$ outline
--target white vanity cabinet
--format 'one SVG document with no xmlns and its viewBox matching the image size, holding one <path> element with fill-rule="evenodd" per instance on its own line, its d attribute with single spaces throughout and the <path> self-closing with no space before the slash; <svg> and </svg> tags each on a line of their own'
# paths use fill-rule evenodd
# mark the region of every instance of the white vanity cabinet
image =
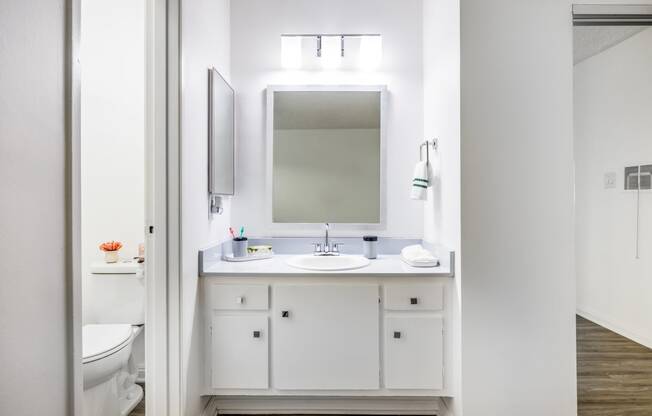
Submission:
<svg viewBox="0 0 652 416">
<path fill-rule="evenodd" d="M 379 308 L 378 303 L 379 287 L 375 285 L 329 285 L 278 285 L 273 288 L 274 307 L 272 319 L 274 323 L 273 350 L 273 384 L 275 388 L 287 390 L 366 390 L 379 388 Z"/>
<path fill-rule="evenodd" d="M 444 323 L 442 314 L 444 307 L 444 286 L 436 284 L 408 284 L 385 285 L 384 307 L 385 311 L 384 358 L 384 384 L 387 389 L 396 389 L 417 390 L 421 389 L 442 390 L 444 380 Z"/>
<path fill-rule="evenodd" d="M 452 280 L 445 278 L 382 276 L 349 277 L 336 275 L 304 278 L 278 276 L 238 277 L 211 277 L 203 280 L 206 326 L 210 335 L 205 337 L 206 361 L 206 394 L 220 396 L 404 397 L 434 397 L 450 395 L 451 377 L 445 375 L 445 363 L 450 360 L 450 339 L 445 333 L 450 326 L 447 299 Z"/>
<path fill-rule="evenodd" d="M 269 302 L 269 285 L 239 285 L 215 284 L 209 286 L 207 303 L 209 314 L 209 332 L 210 386 L 214 389 L 267 389 L 269 385 L 269 320 L 267 313 Z"/>
<path fill-rule="evenodd" d="M 269 388 L 268 379 L 268 318 L 264 316 L 239 316 L 220 315 L 212 317 L 211 346 L 211 362 L 212 368 L 211 387 L 218 389 L 265 389 Z"/>
<path fill-rule="evenodd" d="M 385 318 L 385 388 L 390 389 L 422 389 L 439 390 L 443 388 L 443 320 L 441 317 L 421 316 L 417 317 L 402 316 Z"/>
</svg>

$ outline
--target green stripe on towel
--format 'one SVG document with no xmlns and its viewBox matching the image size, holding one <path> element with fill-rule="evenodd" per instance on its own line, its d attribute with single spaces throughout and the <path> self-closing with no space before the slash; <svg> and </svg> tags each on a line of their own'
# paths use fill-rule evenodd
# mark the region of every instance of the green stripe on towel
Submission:
<svg viewBox="0 0 652 416">
<path fill-rule="evenodd" d="M 426 183 L 428 183 L 428 180 L 427 179 L 415 178 L 414 177 L 413 181 L 418 181 Z"/>
<path fill-rule="evenodd" d="M 421 184 L 413 183 L 413 185 L 411 186 L 418 187 L 422 188 L 427 189 L 427 186 Z"/>
</svg>

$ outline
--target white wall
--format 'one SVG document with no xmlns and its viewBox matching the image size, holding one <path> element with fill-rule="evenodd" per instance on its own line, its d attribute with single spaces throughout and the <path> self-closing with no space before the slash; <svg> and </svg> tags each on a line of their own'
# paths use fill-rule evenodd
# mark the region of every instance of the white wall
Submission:
<svg viewBox="0 0 652 416">
<path fill-rule="evenodd" d="M 209 218 L 208 210 L 209 204 L 207 192 L 208 88 L 208 68 L 215 67 L 228 81 L 230 76 L 230 16 L 228 0 L 182 0 L 181 5 L 181 69 L 182 75 L 181 110 L 181 176 L 182 292 L 181 308 L 182 312 L 182 398 L 186 415 L 193 416 L 200 414 L 204 401 L 200 396 L 204 372 L 203 337 L 200 311 L 198 307 L 198 250 L 226 239 L 231 214 L 230 201 L 225 199 L 224 215 Z"/>
<path fill-rule="evenodd" d="M 69 398 L 71 388 L 67 312 L 67 281 L 65 262 L 66 243 L 65 214 L 65 197 L 64 64 L 65 2 L 48 0 L 3 0 L 0 4 L 0 186 L 3 195 L 0 205 L 0 366 L 4 375 L 0 381 L 0 415 L 36 415 L 69 416 L 71 408 Z"/>
<path fill-rule="evenodd" d="M 120 252 L 121 259 L 130 259 L 137 255 L 139 244 L 144 242 L 144 225 L 145 195 L 144 191 L 145 161 L 144 157 L 145 131 L 145 2 L 141 0 L 82 0 L 81 33 L 81 180 L 82 282 L 83 322 L 92 322 L 97 318 L 87 288 L 90 263 L 102 261 L 104 254 L 97 248 L 100 243 L 110 240 L 120 241 L 125 245 Z"/>
<path fill-rule="evenodd" d="M 269 227 L 266 221 L 270 207 L 266 206 L 265 117 L 265 87 L 270 84 L 388 84 L 387 153 L 387 229 L 376 234 L 390 236 L 421 237 L 423 233 L 423 203 L 409 199 L 412 170 L 418 154 L 418 145 L 423 139 L 422 24 L 422 0 L 359 0 L 354 2 L 345 0 L 320 1 L 314 0 L 236 0 L 231 7 L 232 45 L 232 78 L 237 96 L 237 161 L 236 196 L 233 201 L 233 222 L 235 226 L 245 225 L 249 234 L 260 236 L 298 234 L 315 235 L 319 227 L 303 230 Z M 281 68 L 280 35 L 284 33 L 379 33 L 383 35 L 383 60 L 378 71 L 367 73 L 359 71 L 286 71 Z"/>
<path fill-rule="evenodd" d="M 487 415 L 576 416 L 575 338 L 575 287 L 573 271 L 573 200 L 572 59 L 571 2 L 566 0 L 523 1 L 519 0 L 463 0 L 461 4 L 461 55 L 462 265 L 462 391 L 465 416 Z"/>
<path fill-rule="evenodd" d="M 441 172 L 439 187 L 430 187 L 424 213 L 424 238 L 429 241 L 442 244 L 456 251 L 454 311 L 453 355 L 456 397 L 448 405 L 454 415 L 461 415 L 461 345 L 461 287 L 462 277 L 460 267 L 461 254 L 460 249 L 460 56 L 460 0 L 424 0 L 423 17 L 424 136 L 429 139 L 438 138 L 439 146 L 437 157 Z"/>
<path fill-rule="evenodd" d="M 429 196 L 425 211 L 424 236 L 427 240 L 440 243 L 455 249 L 459 247 L 460 228 L 460 77 L 459 0 L 424 0 L 423 26 L 424 92 L 424 134 L 427 139 L 438 138 L 439 142 L 438 160 L 441 171 L 441 186 L 429 188 Z"/>
<path fill-rule="evenodd" d="M 577 224 L 576 232 L 577 268 L 577 307 L 580 314 L 652 348 L 652 303 L 649 298 L 652 288 L 652 232 L 652 193 L 641 191 L 640 260 L 635 259 L 636 207 L 636 192 L 623 190 L 625 165 L 652 164 L 652 81 L 649 75 L 652 70 L 652 29 L 647 29 L 621 43 L 576 65 L 574 84 Z M 615 189 L 604 189 L 604 175 L 609 172 L 617 173 Z"/>
</svg>

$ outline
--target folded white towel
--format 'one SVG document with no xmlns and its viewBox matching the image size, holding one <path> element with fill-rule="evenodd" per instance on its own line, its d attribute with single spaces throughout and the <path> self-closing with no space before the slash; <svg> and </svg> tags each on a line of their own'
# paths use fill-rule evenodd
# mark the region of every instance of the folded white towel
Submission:
<svg viewBox="0 0 652 416">
<path fill-rule="evenodd" d="M 427 194 L 427 188 L 429 183 L 428 176 L 428 165 L 425 161 L 421 161 L 416 164 L 414 170 L 411 191 L 411 199 L 418 200 L 426 200 Z"/>
<path fill-rule="evenodd" d="M 412 245 L 404 247 L 401 251 L 401 256 L 405 259 L 411 262 L 418 263 L 431 263 L 439 261 L 431 252 L 425 249 L 420 245 Z"/>
</svg>

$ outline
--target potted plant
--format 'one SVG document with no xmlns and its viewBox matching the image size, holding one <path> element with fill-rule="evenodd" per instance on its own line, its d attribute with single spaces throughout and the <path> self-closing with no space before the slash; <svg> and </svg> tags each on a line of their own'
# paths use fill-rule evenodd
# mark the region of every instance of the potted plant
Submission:
<svg viewBox="0 0 652 416">
<path fill-rule="evenodd" d="M 100 244 L 99 249 L 105 253 L 105 263 L 114 263 L 118 262 L 119 258 L 118 252 L 123 246 L 122 242 L 114 241 L 111 241 Z"/>
</svg>

